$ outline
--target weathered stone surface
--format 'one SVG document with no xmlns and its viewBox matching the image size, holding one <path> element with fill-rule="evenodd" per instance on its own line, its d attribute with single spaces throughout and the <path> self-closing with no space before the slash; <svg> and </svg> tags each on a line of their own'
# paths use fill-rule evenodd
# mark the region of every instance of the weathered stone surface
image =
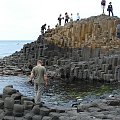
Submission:
<svg viewBox="0 0 120 120">
<path fill-rule="evenodd" d="M 4 101 L 2 100 L 0 100 L 0 109 L 3 109 L 4 107 Z"/>
<path fill-rule="evenodd" d="M 35 104 L 31 101 L 25 101 L 24 99 L 24 109 L 27 110 L 31 110 L 33 108 L 33 104 Z"/>
<path fill-rule="evenodd" d="M 24 101 L 34 101 L 34 99 L 30 97 L 26 97 L 24 96 L 22 97 L 21 98 L 21 104 L 24 104 Z"/>
<path fill-rule="evenodd" d="M 50 112 L 50 109 L 43 107 L 41 107 L 40 110 L 40 115 L 44 116 L 48 116 Z"/>
<path fill-rule="evenodd" d="M 17 92 L 16 89 L 9 87 L 5 87 L 3 90 L 3 94 L 10 95 L 11 95 Z"/>
<path fill-rule="evenodd" d="M 32 112 L 33 114 L 38 115 L 40 114 L 40 110 L 39 105 L 37 105 L 33 107 Z"/>
<path fill-rule="evenodd" d="M 14 116 L 18 117 L 22 117 L 24 113 L 24 106 L 19 104 L 14 104 L 13 112 Z"/>
<path fill-rule="evenodd" d="M 42 120 L 42 116 L 38 115 L 34 115 L 32 119 L 33 120 Z"/>
<path fill-rule="evenodd" d="M 4 101 L 4 108 L 13 110 L 14 104 L 14 99 L 9 97 L 6 97 Z"/>
</svg>

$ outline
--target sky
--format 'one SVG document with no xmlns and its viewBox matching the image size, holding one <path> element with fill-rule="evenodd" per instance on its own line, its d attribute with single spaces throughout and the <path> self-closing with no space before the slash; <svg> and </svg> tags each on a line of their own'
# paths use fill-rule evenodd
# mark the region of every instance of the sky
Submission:
<svg viewBox="0 0 120 120">
<path fill-rule="evenodd" d="M 78 13 L 80 14 L 80 18 L 87 18 L 91 16 L 93 16 L 100 15 L 102 12 L 101 4 L 101 0 L 0 0 L 0 40 L 37 40 L 37 39 L 40 34 L 40 30 L 42 25 L 45 23 L 48 25 L 46 26 L 50 25 L 50 28 L 54 28 L 58 21 L 57 19 L 60 13 L 64 17 L 64 12 L 68 12 L 69 16 L 72 12 L 73 16 L 73 19 L 76 20 L 76 14 Z M 112 2 L 114 15 L 119 17 L 120 15 L 119 9 L 120 1 L 120 0 L 106 0 L 106 3 L 105 14 L 108 14 L 106 9 L 109 2 Z M 62 21 L 62 25 L 64 25 L 64 21 Z"/>
</svg>

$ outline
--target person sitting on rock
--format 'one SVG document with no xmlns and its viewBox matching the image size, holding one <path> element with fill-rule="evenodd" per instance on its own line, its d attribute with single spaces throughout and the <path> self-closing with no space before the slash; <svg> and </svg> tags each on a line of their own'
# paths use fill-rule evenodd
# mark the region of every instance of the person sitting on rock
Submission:
<svg viewBox="0 0 120 120">
<path fill-rule="evenodd" d="M 41 31 L 41 35 L 44 35 L 44 30 L 46 30 L 46 24 L 44 24 L 43 26 L 42 24 Z"/>
<path fill-rule="evenodd" d="M 109 17 L 110 15 L 111 12 L 113 17 L 113 8 L 111 2 L 110 2 L 108 6 L 107 10 L 109 13 Z"/>
</svg>

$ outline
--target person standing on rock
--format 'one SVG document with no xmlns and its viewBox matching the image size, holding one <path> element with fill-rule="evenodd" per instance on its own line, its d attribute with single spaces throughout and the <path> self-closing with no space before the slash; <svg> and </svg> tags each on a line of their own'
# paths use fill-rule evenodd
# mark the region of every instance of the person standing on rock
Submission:
<svg viewBox="0 0 120 120">
<path fill-rule="evenodd" d="M 65 23 L 68 23 L 69 17 L 68 13 L 66 11 L 65 16 Z"/>
<path fill-rule="evenodd" d="M 77 21 L 81 20 L 80 19 L 80 16 L 78 12 L 77 14 Z"/>
<path fill-rule="evenodd" d="M 73 22 L 73 14 L 71 12 L 70 21 L 71 22 Z"/>
<path fill-rule="evenodd" d="M 61 13 L 58 18 L 58 25 L 61 26 L 61 22 L 63 18 L 64 20 L 64 17 L 62 17 Z"/>
<path fill-rule="evenodd" d="M 105 14 L 104 11 L 106 3 L 106 0 L 102 0 L 101 3 L 103 10 L 103 14 Z"/>
<path fill-rule="evenodd" d="M 38 64 L 34 67 L 33 68 L 31 72 L 30 78 L 31 82 L 33 79 L 34 85 L 35 95 L 35 99 L 34 99 L 36 104 L 42 103 L 41 102 L 41 97 L 43 93 L 44 87 L 45 86 L 47 86 L 48 82 L 48 78 L 46 73 L 46 69 L 43 65 L 42 67 L 43 62 L 40 60 L 38 60 L 37 63 Z"/>
<path fill-rule="evenodd" d="M 46 30 L 46 24 L 44 24 L 43 26 L 42 24 L 41 31 L 41 35 L 44 35 L 44 30 Z"/>
<path fill-rule="evenodd" d="M 111 1 L 108 6 L 107 10 L 109 13 L 109 17 L 110 15 L 111 12 L 113 17 L 113 9 Z"/>
</svg>

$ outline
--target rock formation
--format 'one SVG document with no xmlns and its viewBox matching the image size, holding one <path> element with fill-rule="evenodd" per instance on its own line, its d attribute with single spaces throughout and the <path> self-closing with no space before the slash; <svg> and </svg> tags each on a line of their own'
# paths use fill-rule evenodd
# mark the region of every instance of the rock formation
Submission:
<svg viewBox="0 0 120 120">
<path fill-rule="evenodd" d="M 58 76 L 72 80 L 77 79 L 82 79 L 108 81 L 108 82 L 115 81 L 120 81 L 120 54 L 119 56 L 120 50 L 120 40 L 116 36 L 116 27 L 119 22 L 120 24 L 120 19 L 117 17 L 110 17 L 106 15 L 101 15 L 97 16 L 94 16 L 86 19 L 82 19 L 79 21 L 70 22 L 66 24 L 63 26 L 59 26 L 46 32 L 44 37 L 40 35 L 37 40 L 31 43 L 27 44 L 24 45 L 23 49 L 21 49 L 21 51 L 15 53 L 3 59 L 5 65 L 18 66 L 18 71 L 22 70 L 23 73 L 29 73 L 30 72 L 29 65 L 35 66 L 37 59 L 42 59 L 47 67 L 48 73 L 52 76 Z M 0 70 L 0 74 L 4 71 L 5 73 L 5 70 L 3 70 L 3 66 L 1 65 L 2 72 Z"/>
<path fill-rule="evenodd" d="M 12 85 L 8 85 L 10 86 L 6 86 L 3 90 L 3 94 L 0 94 L 0 120 L 94 120 L 92 119 L 99 120 L 105 119 L 114 120 L 119 120 L 120 118 L 120 95 L 118 91 L 113 91 L 114 94 L 110 95 L 103 95 L 96 99 L 92 100 L 92 99 L 81 101 L 79 105 L 78 104 L 76 109 L 76 107 L 67 108 L 55 107 L 50 107 L 46 106 L 46 103 L 37 105 L 34 102 L 33 98 L 22 95 L 18 90 L 14 89 Z"/>
</svg>

